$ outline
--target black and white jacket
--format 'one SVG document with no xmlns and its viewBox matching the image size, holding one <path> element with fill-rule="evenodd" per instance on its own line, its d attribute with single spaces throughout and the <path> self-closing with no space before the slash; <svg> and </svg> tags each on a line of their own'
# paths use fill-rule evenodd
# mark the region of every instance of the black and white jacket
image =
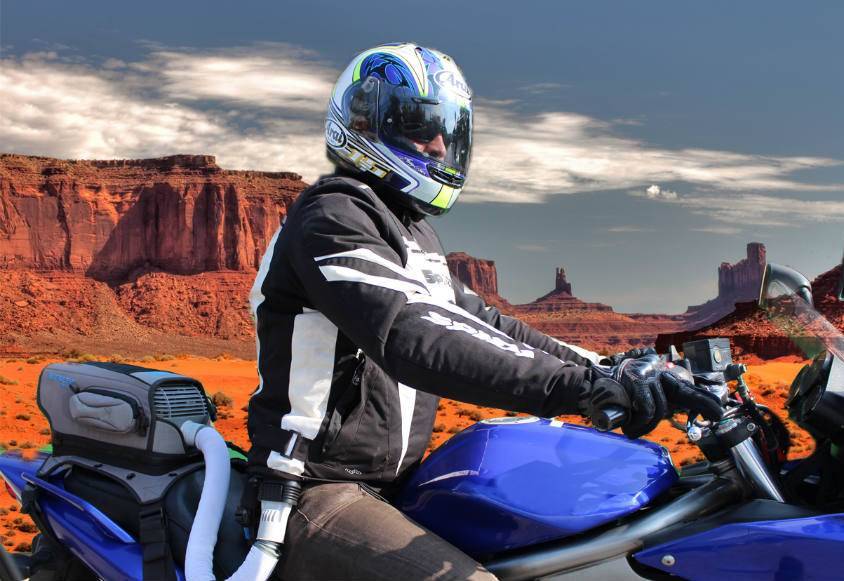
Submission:
<svg viewBox="0 0 844 581">
<path fill-rule="evenodd" d="M 286 221 L 270 242 L 249 298 L 256 320 L 260 385 L 250 400 L 248 425 L 252 446 L 249 462 L 294 476 L 390 482 L 421 458 L 430 439 L 439 397 L 546 416 L 577 412 L 578 391 L 596 354 L 560 343 L 489 306 L 450 275 L 439 239 L 426 220 L 411 221 L 403 211 L 388 205 L 370 187 L 348 177 L 328 177 L 305 190 L 289 210 Z"/>
</svg>

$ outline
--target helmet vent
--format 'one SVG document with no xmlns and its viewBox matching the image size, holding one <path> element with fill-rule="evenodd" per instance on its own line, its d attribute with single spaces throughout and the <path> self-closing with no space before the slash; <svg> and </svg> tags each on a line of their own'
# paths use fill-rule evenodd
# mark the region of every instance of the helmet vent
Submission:
<svg viewBox="0 0 844 581">
<path fill-rule="evenodd" d="M 466 179 L 463 176 L 455 175 L 447 172 L 432 164 L 429 164 L 427 168 L 429 175 L 438 182 L 454 188 L 462 188 Z"/>
<path fill-rule="evenodd" d="M 197 386 L 189 384 L 174 384 L 164 384 L 157 388 L 153 396 L 153 409 L 157 418 L 166 419 L 172 419 L 203 418 L 207 416 L 208 410 L 205 397 Z"/>
</svg>

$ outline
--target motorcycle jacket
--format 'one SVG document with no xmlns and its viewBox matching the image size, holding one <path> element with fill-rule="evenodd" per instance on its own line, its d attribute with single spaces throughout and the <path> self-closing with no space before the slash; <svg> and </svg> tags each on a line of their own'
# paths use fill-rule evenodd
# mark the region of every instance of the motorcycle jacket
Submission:
<svg viewBox="0 0 844 581">
<path fill-rule="evenodd" d="M 422 458 L 430 439 L 440 397 L 547 417 L 578 411 L 578 393 L 598 355 L 557 341 L 492 308 L 450 275 L 439 239 L 427 221 L 381 197 L 367 185 L 350 177 L 328 176 L 302 192 L 268 246 L 249 298 L 256 322 L 259 386 L 249 401 L 250 464 L 300 478 L 359 480 L 388 483 Z"/>
</svg>

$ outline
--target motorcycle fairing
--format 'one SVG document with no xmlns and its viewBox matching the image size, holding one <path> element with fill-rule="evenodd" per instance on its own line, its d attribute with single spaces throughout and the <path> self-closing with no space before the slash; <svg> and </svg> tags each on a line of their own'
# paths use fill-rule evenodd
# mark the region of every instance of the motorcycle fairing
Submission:
<svg viewBox="0 0 844 581">
<path fill-rule="evenodd" d="M 660 446 L 643 440 L 632 441 L 620 435 L 601 433 L 589 428 L 536 418 L 502 418 L 478 423 L 457 434 L 424 461 L 401 490 L 396 503 L 400 510 L 472 556 L 479 557 L 578 534 L 637 511 L 670 487 L 678 477 L 667 450 Z"/>
<path fill-rule="evenodd" d="M 733 523 L 661 544 L 635 554 L 634 559 L 643 564 L 691 581 L 717 579 L 741 579 L 747 581 L 765 581 L 781 579 L 808 581 L 841 579 L 843 574 L 842 547 L 844 543 L 844 514 L 829 514 L 803 518 Z"/>
</svg>

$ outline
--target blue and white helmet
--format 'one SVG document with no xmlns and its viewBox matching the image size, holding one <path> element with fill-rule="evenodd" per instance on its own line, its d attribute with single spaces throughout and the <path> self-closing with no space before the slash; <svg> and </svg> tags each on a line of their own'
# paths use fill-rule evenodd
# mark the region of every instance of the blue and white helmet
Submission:
<svg viewBox="0 0 844 581">
<path fill-rule="evenodd" d="M 409 43 L 381 45 L 359 54 L 339 77 L 331 96 L 325 129 L 328 156 L 335 164 L 377 179 L 407 205 L 429 215 L 443 214 L 452 207 L 464 185 L 471 155 L 472 133 L 471 92 L 460 70 L 451 58 L 440 52 Z"/>
</svg>

